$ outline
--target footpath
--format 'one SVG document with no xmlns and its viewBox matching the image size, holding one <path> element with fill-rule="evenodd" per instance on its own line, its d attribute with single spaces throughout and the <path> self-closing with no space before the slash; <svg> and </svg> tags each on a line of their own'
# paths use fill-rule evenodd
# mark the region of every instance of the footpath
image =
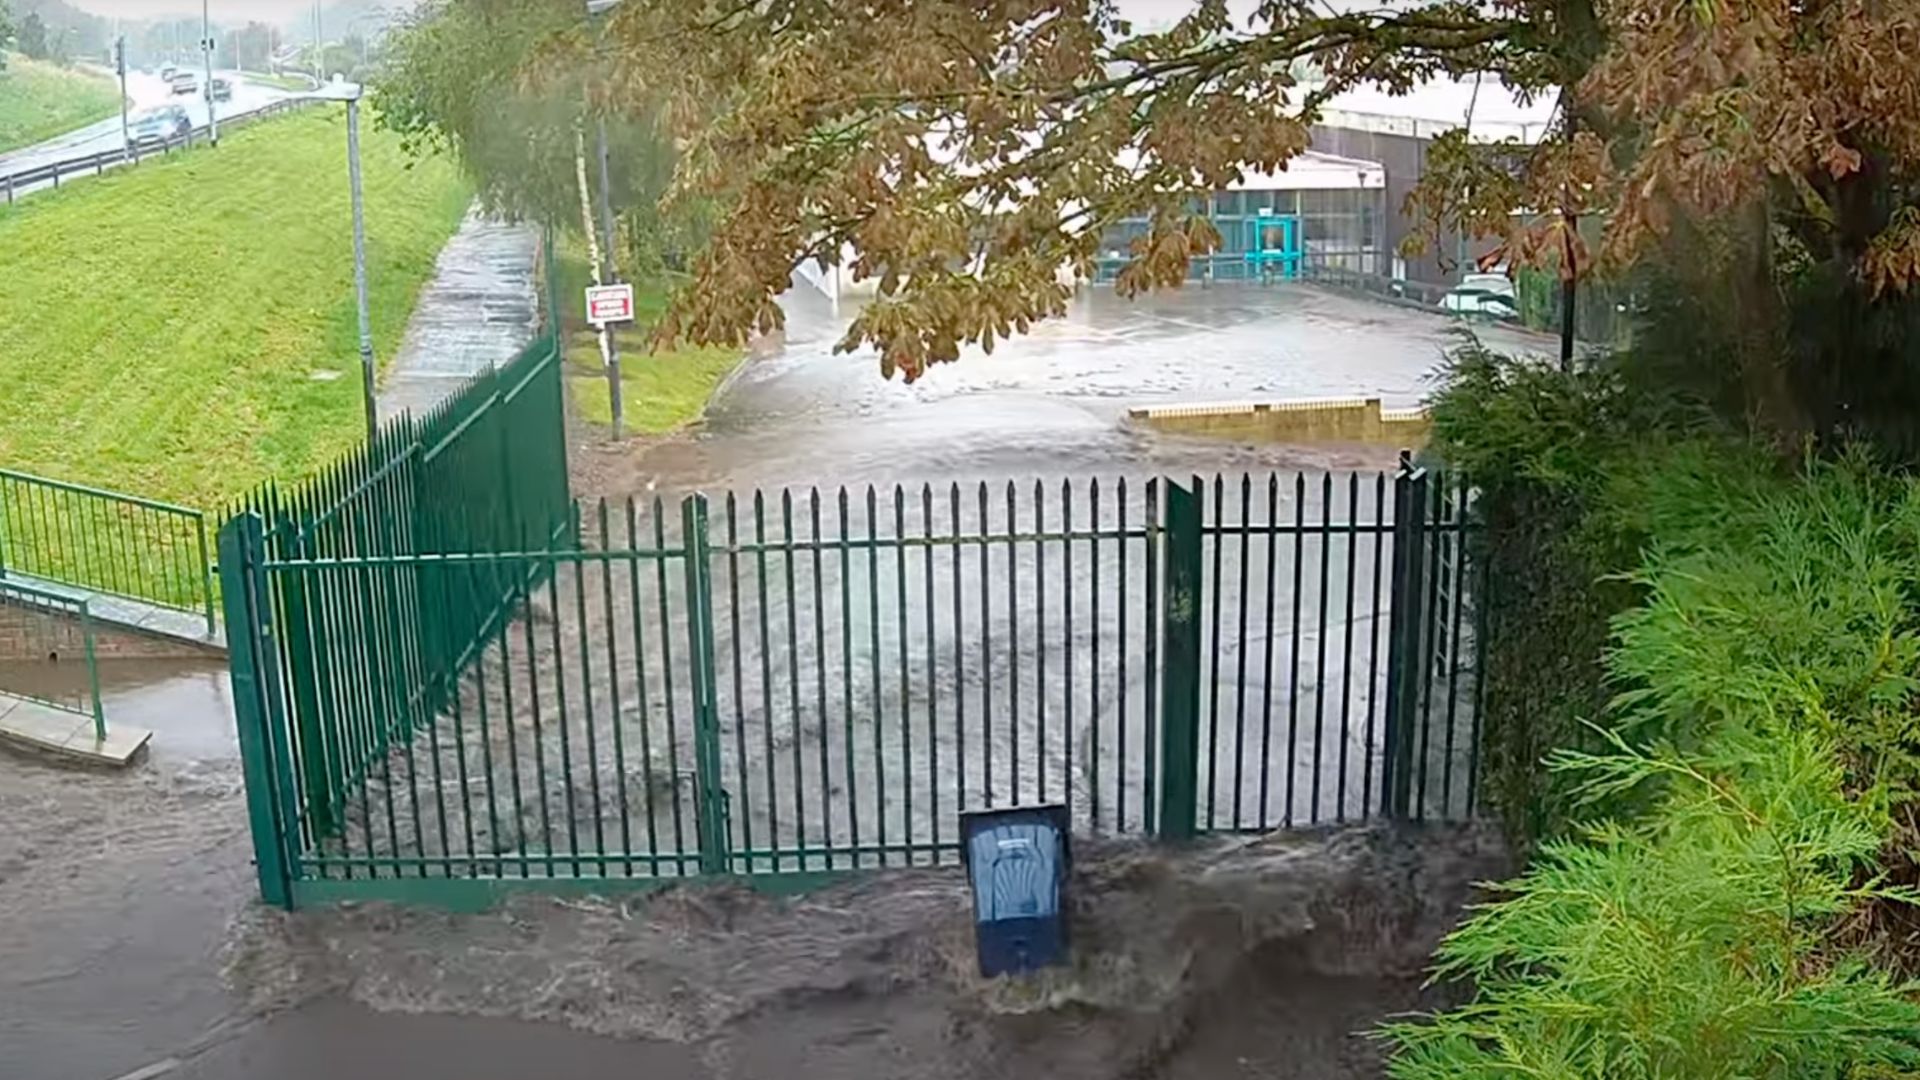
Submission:
<svg viewBox="0 0 1920 1080">
<path fill-rule="evenodd" d="M 434 277 L 422 291 L 411 316 L 398 353 L 384 377 L 376 400 L 381 420 L 408 411 L 422 415 L 454 391 L 466 379 L 490 365 L 505 364 L 532 340 L 540 320 L 536 275 L 541 235 L 531 224 L 499 222 L 484 217 L 475 206 L 437 258 Z"/>
</svg>

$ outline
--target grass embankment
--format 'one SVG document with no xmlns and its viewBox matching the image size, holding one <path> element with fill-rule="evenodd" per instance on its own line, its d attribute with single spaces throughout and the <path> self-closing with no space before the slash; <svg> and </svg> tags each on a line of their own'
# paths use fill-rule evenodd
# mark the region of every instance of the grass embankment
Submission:
<svg viewBox="0 0 1920 1080">
<path fill-rule="evenodd" d="M 268 478 L 296 478 L 355 444 L 362 435 L 344 113 L 321 107 L 234 131 L 219 147 L 153 161 L 0 208 L 0 251 L 6 252 L 0 283 L 0 465 L 208 508 Z M 439 250 L 457 228 L 472 192 L 449 162 L 408 158 L 395 137 L 366 124 L 362 139 L 371 307 L 376 355 L 389 361 Z"/>
<path fill-rule="evenodd" d="M 745 358 L 742 349 L 708 347 L 680 347 L 649 353 L 648 329 L 664 311 L 675 281 L 669 277 L 635 283 L 635 322 L 619 327 L 615 335 L 621 358 L 625 428 L 629 434 L 659 434 L 673 431 L 699 419 L 716 389 Z M 572 398 L 581 416 L 594 424 L 611 425 L 610 399 L 596 332 L 584 319 L 584 290 L 591 282 L 591 272 L 581 243 L 567 240 L 559 246 L 558 274 L 561 303 L 566 313 L 568 375 Z"/>
<path fill-rule="evenodd" d="M 0 74 L 0 152 L 34 144 L 116 114 L 120 106 L 120 93 L 112 80 L 88 71 L 63 68 L 10 53 L 5 55 L 5 72 Z"/>
</svg>

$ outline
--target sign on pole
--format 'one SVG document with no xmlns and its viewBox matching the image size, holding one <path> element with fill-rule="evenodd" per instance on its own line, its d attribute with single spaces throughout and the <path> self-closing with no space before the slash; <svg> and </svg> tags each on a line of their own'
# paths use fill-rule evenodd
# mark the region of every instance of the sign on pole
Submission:
<svg viewBox="0 0 1920 1080">
<path fill-rule="evenodd" d="M 634 315 L 634 295 L 632 284 L 615 284 L 600 286 L 590 286 L 585 291 L 588 320 L 593 326 L 602 327 L 610 323 L 633 321 Z"/>
</svg>

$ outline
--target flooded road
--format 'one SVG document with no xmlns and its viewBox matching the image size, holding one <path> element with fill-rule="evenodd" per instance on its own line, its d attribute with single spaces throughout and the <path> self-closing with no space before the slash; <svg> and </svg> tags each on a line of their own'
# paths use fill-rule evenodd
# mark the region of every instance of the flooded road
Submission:
<svg viewBox="0 0 1920 1080">
<path fill-rule="evenodd" d="M 784 343 L 747 363 L 711 405 L 705 425 L 691 436 L 613 451 L 582 433 L 582 495 L 739 490 L 791 486 L 990 481 L 1188 474 L 1270 468 L 1385 468 L 1393 463 L 1392 447 L 1253 447 L 1168 437 L 1125 424 L 1126 409 L 1138 405 L 1294 398 L 1379 396 L 1387 406 L 1415 405 L 1432 389 L 1431 376 L 1457 338 L 1458 324 L 1440 315 L 1355 298 L 1310 284 L 1188 289 L 1128 301 L 1103 288 L 1082 290 L 1066 317 L 1038 324 L 1029 336 L 1002 343 L 992 355 L 968 349 L 958 363 L 936 366 L 914 385 L 882 379 L 872 352 L 832 355 L 850 315 L 802 286 L 783 299 L 789 315 Z M 1483 327 L 1482 337 L 1492 348 L 1547 355 L 1557 346 L 1547 338 L 1499 327 Z"/>
<path fill-rule="evenodd" d="M 0 1075 L 21 1080 L 104 1080 L 147 1064 L 193 1042 L 230 1015 L 233 1007 L 219 980 L 217 960 L 230 917 L 250 899 L 253 886 L 245 814 L 224 664 L 168 661 L 102 661 L 101 686 L 108 721 L 154 729 L 149 762 L 123 773 L 82 771 L 0 751 L 0 919 Z M 56 692 L 81 676 L 79 665 L 9 665 L 0 672 L 0 688 Z"/>
<path fill-rule="evenodd" d="M 1124 423 L 1130 405 L 1170 401 L 1372 395 L 1398 406 L 1419 401 L 1454 332 L 1448 320 L 1300 286 L 1188 290 L 1131 304 L 1099 289 L 1083 293 L 1069 317 L 908 384 L 882 381 L 870 355 L 832 355 L 847 318 L 804 290 L 790 296 L 785 344 L 748 362 L 695 434 L 631 448 L 579 447 L 583 494 L 609 498 L 605 536 L 590 501 L 583 532 L 606 559 L 525 566 L 541 582 L 522 621 L 466 681 L 452 730 L 434 730 L 344 795 L 348 833 L 326 859 L 423 857 L 473 873 L 540 874 L 615 855 L 620 873 L 682 874 L 692 867 L 697 754 L 679 494 L 708 493 L 714 697 L 731 848 L 738 869 L 771 870 L 802 849 L 804 868 L 912 864 L 953 855 L 957 811 L 1060 799 L 1086 832 L 1141 830 L 1154 814 L 1159 550 L 1141 528 L 1159 516 L 1150 484 L 1203 472 L 1211 515 L 1203 550 L 1202 828 L 1252 829 L 1360 818 L 1377 811 L 1391 571 L 1391 446 L 1258 446 L 1165 437 Z M 1462 812 L 1472 707 L 1457 648 L 1436 666 L 1422 723 L 1420 801 L 1438 814 Z M 1448 539 L 1444 591 L 1460 593 L 1464 572 Z"/>
<path fill-rule="evenodd" d="M 1021 520 L 1032 522 L 1032 481 L 1044 482 L 1051 526 L 1061 483 L 1129 480 L 1129 527 L 1143 521 L 1142 481 L 1155 476 L 1254 472 L 1253 516 L 1318 515 L 1322 472 L 1390 468 L 1395 447 L 1260 447 L 1166 438 L 1125 424 L 1127 407 L 1166 401 L 1376 395 L 1395 405 L 1417 401 L 1451 336 L 1447 320 L 1299 286 L 1171 294 L 1132 305 L 1096 290 L 1034 336 L 938 369 L 913 386 L 881 381 L 872 355 L 831 356 L 845 314 L 798 294 L 785 343 L 746 363 L 695 433 L 621 448 L 576 431 L 576 495 L 620 499 L 704 490 L 714 497 L 721 708 L 730 773 L 746 772 L 734 818 L 742 850 L 797 837 L 793 798 L 846 850 L 879 842 L 852 830 L 880 824 L 862 800 L 882 775 L 899 795 L 887 835 L 951 843 L 950 816 L 962 800 L 1069 792 L 1082 822 L 1137 826 L 1140 806 L 1115 802 L 1116 778 L 1142 770 L 1149 684 L 1140 675 L 1144 538 L 956 546 L 873 563 L 816 547 L 793 552 L 799 585 L 826 598 L 822 619 L 785 595 L 786 556 L 773 555 L 764 589 L 754 552 L 740 551 L 737 580 L 726 558 L 725 492 L 738 491 L 742 536 L 752 490 L 794 486 L 803 502 L 795 539 L 809 542 L 809 489 L 822 485 L 827 537 L 866 534 L 865 485 L 881 485 L 879 535 L 892 533 L 892 484 L 905 483 L 907 534 L 920 532 L 922 484 L 935 485 L 930 532 L 951 531 L 944 485 L 965 483 L 961 528 L 1005 531 L 1005 484 L 1017 480 Z M 809 989 L 777 1023 L 718 1057 L 688 1051 L 482 1026 L 474 1020 L 368 1015 L 357 1005 L 319 1003 L 253 1025 L 214 974 L 229 919 L 249 909 L 254 885 L 223 670 L 156 667 L 107 675 L 108 716 L 156 730 L 151 763 L 127 775 L 77 774 L 6 754 L 0 763 L 0 1073 L 12 1080 L 106 1080 L 174 1055 L 206 1080 L 301 1073 L 290 1062 L 319 1046 L 377 1064 L 380 1047 L 472 1066 L 463 1076 L 492 1076 L 521 1049 L 547 1047 L 555 1078 L 650 1062 L 675 1075 L 781 1076 L 828 1023 L 852 1075 L 888 1073 L 888 1030 L 925 1058 L 951 1034 L 946 1006 L 865 982 L 857 995 Z M 1217 698 L 1222 733 L 1270 711 L 1293 671 L 1309 716 L 1321 681 L 1349 677 L 1318 660 L 1318 642 L 1371 637 L 1371 571 L 1385 556 L 1369 542 L 1284 543 L 1274 564 L 1260 540 L 1243 558 L 1237 537 L 1205 571 L 1248 596 L 1302 596 L 1308 629 L 1299 633 L 1258 606 L 1247 630 L 1229 607 L 1216 655 L 1241 691 Z M 530 649 L 544 676 L 609 688 L 628 716 L 659 715 L 664 687 L 638 685 L 663 635 L 633 648 L 634 629 L 662 603 L 656 565 L 637 576 L 627 564 L 558 578 Z M 1221 814 L 1299 815 L 1344 805 L 1349 796 L 1307 792 L 1296 762 L 1214 779 Z M 1417 964 L 1321 987 L 1320 1044 L 1351 1052 L 1342 1035 L 1370 1011 L 1415 1001 Z M 1369 760 L 1361 728 L 1374 677 L 1368 673 L 1327 721 L 1297 720 L 1296 757 L 1348 748 L 1353 778 Z M 676 765 L 648 760 L 606 777 L 605 797 L 680 799 Z M 1051 615 L 1071 576 L 1130 585 L 1128 613 L 1079 591 L 1073 629 Z M 1018 780 L 996 748 L 990 777 L 978 726 L 959 728 L 958 702 L 975 726 L 989 707 L 1023 757 Z M 583 632 L 603 650 L 618 628 L 614 665 L 586 670 L 541 641 Z M 467 851 L 517 847 L 534 824 L 503 810 L 501 829 L 479 828 Z M 1077 719 L 1129 717 L 1119 742 L 1063 737 L 1069 707 Z M 433 1011 L 472 1011 L 477 986 L 450 983 Z M 1218 1074 L 1204 1047 L 1165 1075 Z M 1075 527 L 1119 524 L 1111 496 L 1096 517 L 1076 506 Z M 833 722 L 850 716 L 881 716 L 850 742 Z M 572 783 L 551 789 L 554 805 L 592 806 Z M 837 491 L 852 489 L 850 527 L 839 529 Z M 580 989 L 584 1002 L 620 996 L 604 981 Z M 950 785 L 933 782 L 964 751 L 972 756 Z M 408 1005 L 362 990 L 350 995 L 388 1011 Z M 1359 582 L 1361 610 L 1344 614 L 1347 582 Z M 578 1007 L 532 1018 L 580 1024 Z M 1293 470 L 1308 471 L 1307 498 L 1294 498 Z M 494 745 L 533 751 L 530 732 Z M 981 480 L 993 484 L 985 513 L 973 495 Z M 1279 499 L 1267 499 L 1267 470 L 1279 470 Z M 1542 340 L 1515 336 L 1505 344 L 1545 351 Z M 608 766 L 578 757 L 582 778 Z M 1213 1045 L 1237 1055 L 1234 1029 Z M 1323 626 L 1319 597 L 1339 598 Z M 647 962 L 668 966 L 672 940 Z M 590 977 L 627 979 L 645 966 Z M 1350 1075 L 1371 1075 L 1364 1054 Z"/>
</svg>

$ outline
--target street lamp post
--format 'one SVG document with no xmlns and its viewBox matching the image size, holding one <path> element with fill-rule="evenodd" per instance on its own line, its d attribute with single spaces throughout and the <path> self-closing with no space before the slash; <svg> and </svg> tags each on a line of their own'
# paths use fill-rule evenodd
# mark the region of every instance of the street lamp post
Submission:
<svg viewBox="0 0 1920 1080">
<path fill-rule="evenodd" d="M 359 144 L 359 97 L 357 93 L 347 101 L 348 117 L 349 170 L 353 220 L 353 237 L 356 299 L 365 407 L 369 444 L 376 438 L 378 428 L 375 394 L 376 367 L 371 335 L 366 261 L 364 215 Z"/>
<path fill-rule="evenodd" d="M 368 442 L 372 443 L 379 433 L 376 401 L 377 373 L 371 334 L 365 243 L 364 211 L 359 144 L 359 115 L 360 85 L 344 83 L 324 84 L 315 96 L 345 102 L 347 106 L 348 161 L 352 211 L 354 270 L 365 420 Z"/>
<path fill-rule="evenodd" d="M 123 34 L 116 37 L 115 48 L 115 61 L 119 84 L 123 141 L 123 160 L 130 160 L 133 155 L 133 147 L 129 127 L 127 85 L 126 39 Z"/>
<path fill-rule="evenodd" d="M 205 72 L 203 92 L 207 106 L 210 142 L 217 147 L 219 137 L 215 109 L 212 66 L 214 43 L 211 34 L 208 10 L 208 0 L 203 0 L 203 27 L 202 46 Z"/>
</svg>

